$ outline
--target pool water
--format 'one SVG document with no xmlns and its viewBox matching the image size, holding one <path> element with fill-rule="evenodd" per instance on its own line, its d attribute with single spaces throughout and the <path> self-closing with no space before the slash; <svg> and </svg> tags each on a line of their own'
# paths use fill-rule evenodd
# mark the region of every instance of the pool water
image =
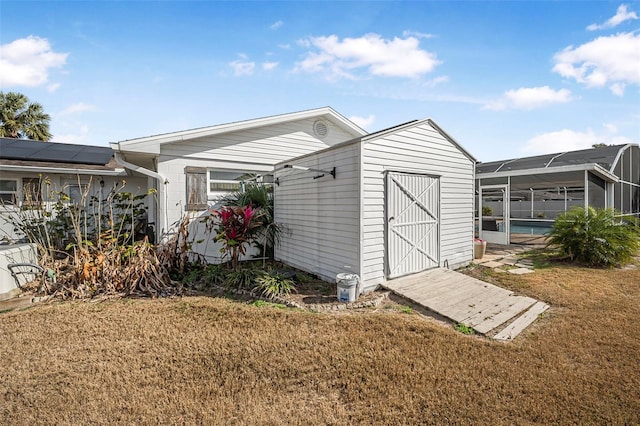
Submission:
<svg viewBox="0 0 640 426">
<path fill-rule="evenodd" d="M 511 224 L 510 229 L 511 234 L 516 234 L 539 235 L 545 235 L 551 230 L 551 226 L 543 226 L 521 225 L 517 225 Z"/>
</svg>

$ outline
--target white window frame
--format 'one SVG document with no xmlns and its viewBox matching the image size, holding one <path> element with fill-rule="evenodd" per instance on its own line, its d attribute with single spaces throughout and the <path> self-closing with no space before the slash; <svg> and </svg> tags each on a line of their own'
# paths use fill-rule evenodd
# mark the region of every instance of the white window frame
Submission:
<svg viewBox="0 0 640 426">
<path fill-rule="evenodd" d="M 217 200 L 230 193 L 244 190 L 244 184 L 254 181 L 259 183 L 263 183 L 264 176 L 274 176 L 274 171 L 249 170 L 241 169 L 232 169 L 210 168 L 207 171 L 207 196 L 208 200 Z M 241 181 L 239 180 L 211 179 L 212 173 L 236 173 L 241 176 L 247 174 L 255 174 L 256 178 Z M 236 189 L 226 189 L 212 190 L 211 185 L 216 183 L 237 185 Z M 274 182 L 268 182 L 264 185 L 272 186 Z"/>
<path fill-rule="evenodd" d="M 21 180 L 16 178 L 2 178 L 0 181 L 15 182 L 15 191 L 8 191 L 0 189 L 0 194 L 9 194 L 13 195 L 13 202 L 9 202 L 5 201 L 1 202 L 0 206 L 11 207 L 19 207 L 20 199 L 21 193 L 20 195 Z"/>
</svg>

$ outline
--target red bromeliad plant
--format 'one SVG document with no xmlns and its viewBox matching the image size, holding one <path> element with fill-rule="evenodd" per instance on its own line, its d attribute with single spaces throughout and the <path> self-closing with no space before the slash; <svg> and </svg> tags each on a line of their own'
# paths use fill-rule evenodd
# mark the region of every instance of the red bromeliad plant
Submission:
<svg viewBox="0 0 640 426">
<path fill-rule="evenodd" d="M 214 230 L 216 234 L 214 241 L 223 243 L 223 247 L 220 250 L 222 254 L 230 256 L 232 268 L 237 269 L 239 258 L 246 253 L 246 246 L 256 238 L 258 229 L 261 225 L 261 219 L 262 215 L 260 209 L 249 206 L 237 207 L 230 207 L 226 206 L 218 210 L 213 210 L 212 213 L 217 220 Z"/>
</svg>

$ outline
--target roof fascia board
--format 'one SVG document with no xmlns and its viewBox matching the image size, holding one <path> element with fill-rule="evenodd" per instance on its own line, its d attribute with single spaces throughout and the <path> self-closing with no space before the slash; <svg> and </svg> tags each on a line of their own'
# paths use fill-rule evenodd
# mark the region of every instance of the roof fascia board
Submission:
<svg viewBox="0 0 640 426">
<path fill-rule="evenodd" d="M 84 169 L 68 168 L 41 167 L 35 166 L 2 165 L 0 165 L 0 170 L 3 171 L 19 172 L 40 173 L 74 174 L 85 175 L 94 175 L 117 176 L 126 175 L 126 170 L 119 168 L 112 170 Z"/>
<path fill-rule="evenodd" d="M 428 119 L 428 122 L 450 142 L 455 146 L 466 156 L 475 163 L 479 162 L 474 156 L 446 132 L 431 119 Z"/>
<path fill-rule="evenodd" d="M 521 176 L 537 174 L 546 174 L 567 172 L 588 170 L 593 172 L 609 182 L 617 182 L 618 178 L 601 166 L 595 163 L 590 163 L 588 164 L 584 164 L 561 166 L 545 168 L 525 169 L 521 170 L 480 173 L 476 174 L 476 179 L 489 178 L 495 178 L 513 176 Z"/>
<path fill-rule="evenodd" d="M 163 144 L 222 134 L 237 131 L 245 130 L 287 122 L 316 117 L 330 116 L 343 127 L 348 129 L 356 135 L 366 135 L 365 131 L 328 106 L 316 109 L 297 112 L 230 123 L 196 129 L 187 130 L 164 134 L 110 143 L 113 149 L 122 151 L 135 150 L 136 146 L 155 145 L 157 149 L 144 149 L 144 152 L 159 154 L 159 146 Z"/>
</svg>

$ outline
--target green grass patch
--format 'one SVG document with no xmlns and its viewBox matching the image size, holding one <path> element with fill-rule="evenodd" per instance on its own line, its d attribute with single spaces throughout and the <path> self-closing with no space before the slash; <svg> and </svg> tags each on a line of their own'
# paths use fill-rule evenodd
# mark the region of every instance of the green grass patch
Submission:
<svg viewBox="0 0 640 426">
<path fill-rule="evenodd" d="M 281 309 L 285 309 L 289 307 L 288 306 L 283 304 L 268 302 L 261 300 L 256 300 L 250 304 L 257 307 L 269 307 Z"/>
<path fill-rule="evenodd" d="M 454 325 L 454 329 L 459 332 L 466 335 L 470 335 L 475 334 L 475 330 L 471 327 L 464 325 L 466 324 L 460 323 L 455 323 Z"/>
</svg>

